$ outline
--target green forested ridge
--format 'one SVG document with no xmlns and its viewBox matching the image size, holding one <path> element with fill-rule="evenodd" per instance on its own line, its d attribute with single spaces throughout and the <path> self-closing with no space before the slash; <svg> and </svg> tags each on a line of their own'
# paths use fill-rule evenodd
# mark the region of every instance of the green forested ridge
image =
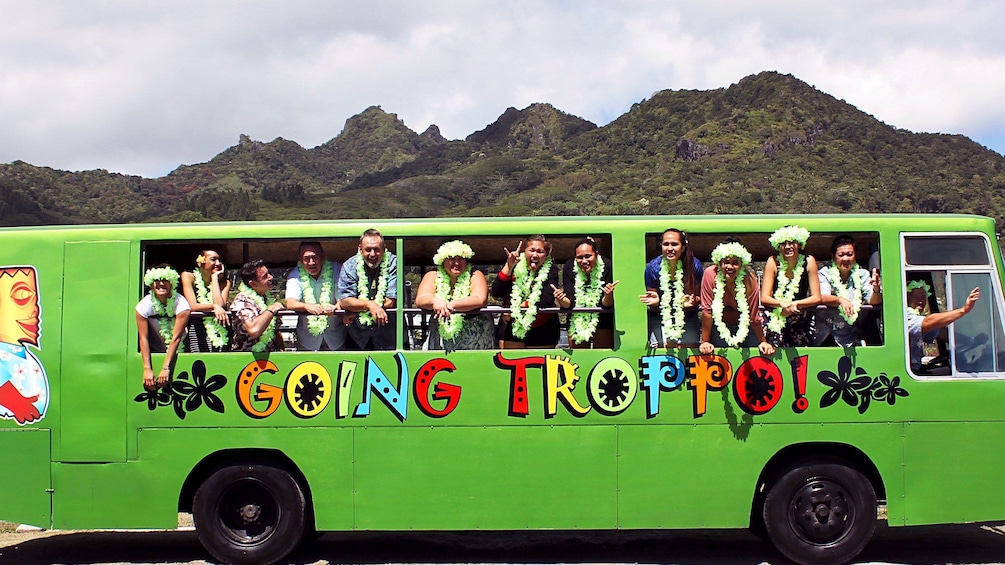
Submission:
<svg viewBox="0 0 1005 565">
<path fill-rule="evenodd" d="M 520 110 L 509 108 L 493 123 L 463 140 L 447 141 L 434 125 L 419 135 L 393 115 L 373 106 L 347 120 L 342 134 L 311 150 L 281 138 L 265 143 L 241 136 L 240 141 L 204 164 L 181 166 L 164 178 L 148 179 L 99 171 L 65 172 L 18 162 L 0 166 L 0 225 L 30 224 L 241 219 L 292 219 L 474 215 L 540 215 L 855 212 L 968 212 L 1005 219 L 1005 158 L 961 135 L 919 134 L 894 128 L 788 75 L 764 71 L 723 89 L 658 91 L 603 128 L 543 103 Z"/>
</svg>

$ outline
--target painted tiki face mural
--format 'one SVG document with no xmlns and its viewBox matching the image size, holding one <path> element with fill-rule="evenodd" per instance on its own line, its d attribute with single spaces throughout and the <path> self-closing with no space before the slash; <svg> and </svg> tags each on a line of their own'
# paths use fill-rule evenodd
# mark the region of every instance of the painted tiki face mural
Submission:
<svg viewBox="0 0 1005 565">
<path fill-rule="evenodd" d="M 0 342 L 15 344 L 27 344 L 38 347 L 40 331 L 39 314 L 38 285 L 35 270 L 31 267 L 0 268 Z"/>
</svg>

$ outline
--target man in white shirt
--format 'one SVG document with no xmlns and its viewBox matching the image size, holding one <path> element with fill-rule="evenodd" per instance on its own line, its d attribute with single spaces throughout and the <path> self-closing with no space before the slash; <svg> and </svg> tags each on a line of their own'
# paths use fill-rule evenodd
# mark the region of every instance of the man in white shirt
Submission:
<svg viewBox="0 0 1005 565">
<path fill-rule="evenodd" d="M 297 346 L 299 350 L 317 351 L 322 349 L 334 351 L 343 349 L 346 339 L 346 330 L 342 315 L 335 312 L 342 308 L 337 297 L 338 289 L 337 285 L 342 266 L 339 262 L 326 259 L 321 243 L 315 242 L 302 242 L 298 251 L 299 263 L 287 276 L 285 297 L 286 301 L 286 308 L 300 313 L 297 328 Z"/>
</svg>

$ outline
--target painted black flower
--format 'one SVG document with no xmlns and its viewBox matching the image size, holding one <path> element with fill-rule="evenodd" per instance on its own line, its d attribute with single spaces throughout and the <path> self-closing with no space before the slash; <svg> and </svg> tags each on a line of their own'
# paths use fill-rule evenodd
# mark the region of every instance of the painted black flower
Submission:
<svg viewBox="0 0 1005 565">
<path fill-rule="evenodd" d="M 225 376 L 218 374 L 214 375 L 207 379 L 205 363 L 201 360 L 196 360 L 192 367 L 192 383 L 188 382 L 188 373 L 182 372 L 172 384 L 176 414 L 182 409 L 178 416 L 184 419 L 184 412 L 192 412 L 204 404 L 212 410 L 219 413 L 224 413 L 225 409 L 224 403 L 214 392 L 224 387 L 227 381 Z"/>
<path fill-rule="evenodd" d="M 176 414 L 180 419 L 184 420 L 186 416 L 186 412 L 184 407 L 184 403 L 186 396 L 181 390 L 192 387 L 189 383 L 178 379 L 187 379 L 188 376 L 186 372 L 182 372 L 177 379 L 173 380 L 170 385 L 171 391 L 171 404 Z"/>
<path fill-rule="evenodd" d="M 159 406 L 166 406 L 172 403 L 171 393 L 166 389 L 159 388 L 155 390 L 144 390 L 144 392 L 136 396 L 134 401 L 139 402 L 146 402 L 149 410 L 152 411 Z"/>
<path fill-rule="evenodd" d="M 886 401 L 890 406 L 894 405 L 898 396 L 906 397 L 910 394 L 904 389 L 900 387 L 900 376 L 895 376 L 890 378 L 884 373 L 880 373 L 872 385 L 872 397 L 878 401 Z"/>
<path fill-rule="evenodd" d="M 842 356 L 838 363 L 838 374 L 828 371 L 820 371 L 817 377 L 820 382 L 830 388 L 821 398 L 820 407 L 825 408 L 834 404 L 840 399 L 850 406 L 859 408 L 861 414 L 868 406 L 867 397 L 871 397 L 869 391 L 872 380 L 863 368 L 856 368 L 856 377 L 851 379 L 852 361 L 848 356 Z"/>
</svg>

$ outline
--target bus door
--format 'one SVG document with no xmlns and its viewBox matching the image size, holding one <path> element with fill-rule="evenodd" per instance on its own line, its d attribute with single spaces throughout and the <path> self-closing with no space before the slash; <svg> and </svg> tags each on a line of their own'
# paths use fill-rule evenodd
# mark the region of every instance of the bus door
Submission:
<svg viewBox="0 0 1005 565">
<path fill-rule="evenodd" d="M 135 332 L 131 317 L 125 310 L 127 305 L 131 306 L 130 274 L 134 271 L 130 257 L 130 241 L 102 241 L 98 242 L 66 242 L 64 250 L 63 310 L 60 390 L 60 432 L 59 451 L 53 455 L 55 460 L 67 462 L 97 462 L 126 461 L 127 364 L 130 332 Z"/>
<path fill-rule="evenodd" d="M 1005 413 L 1000 406 L 1005 394 L 1005 334 L 1002 323 L 1003 297 L 990 239 L 981 233 L 946 233 L 942 234 L 908 234 L 904 236 L 904 279 L 909 285 L 927 291 L 928 303 L 920 314 L 927 316 L 960 308 L 975 287 L 980 289 L 980 297 L 970 312 L 932 336 L 924 336 L 920 367 L 906 365 L 916 383 L 912 386 L 918 393 L 918 411 L 904 423 L 905 488 L 907 493 L 905 524 L 947 523 L 991 520 L 1001 515 L 1005 500 L 995 488 L 1005 467 Z"/>
</svg>

